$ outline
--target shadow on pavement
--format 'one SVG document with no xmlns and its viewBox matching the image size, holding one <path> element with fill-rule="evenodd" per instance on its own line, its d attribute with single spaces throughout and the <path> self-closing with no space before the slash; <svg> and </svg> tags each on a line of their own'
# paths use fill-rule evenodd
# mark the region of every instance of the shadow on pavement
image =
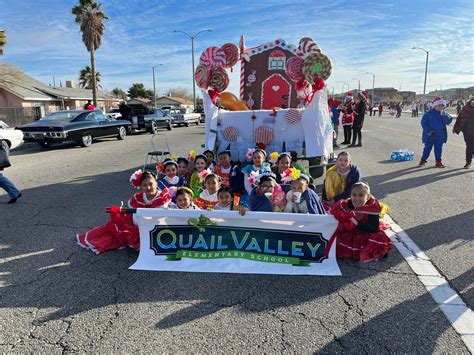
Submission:
<svg viewBox="0 0 474 355">
<path fill-rule="evenodd" d="M 404 231 L 415 240 L 421 250 L 435 252 L 432 250 L 442 245 L 448 246 L 447 251 L 457 256 L 456 266 L 455 270 L 451 270 L 444 268 L 446 272 L 462 272 L 462 270 L 467 270 L 460 277 L 452 277 L 452 275 L 444 275 L 452 286 L 461 296 L 467 305 L 471 308 L 474 303 L 474 289 L 473 285 L 474 275 L 473 263 L 474 239 L 473 223 L 474 219 L 474 210 L 473 210 L 454 216 L 443 219 L 427 224 L 419 225 Z M 441 240 L 435 236 L 442 236 Z"/>
<path fill-rule="evenodd" d="M 413 166 L 408 168 L 391 172 L 386 174 L 376 175 L 363 178 L 363 181 L 368 183 L 374 195 L 378 198 L 382 199 L 388 195 L 393 194 L 409 189 L 414 189 L 418 187 L 465 174 L 473 173 L 473 170 L 459 169 L 442 169 L 431 167 L 420 168 L 416 166 Z M 432 169 L 431 173 L 426 175 L 418 175 L 403 179 L 398 179 L 402 176 L 423 171 L 419 169 Z"/>
<path fill-rule="evenodd" d="M 432 305 L 431 312 L 440 313 L 439 306 L 433 304 L 430 294 L 425 293 L 415 299 L 402 302 L 389 310 L 363 323 L 343 336 L 337 339 L 318 351 L 321 353 L 339 353 L 342 347 L 344 351 L 353 352 L 355 347 L 360 347 L 365 350 L 368 354 L 379 352 L 383 348 L 388 353 L 416 353 L 415 348 L 423 348 L 425 353 L 432 353 L 436 340 L 439 334 L 445 331 L 434 319 L 427 319 L 424 313 L 427 304 Z M 393 342 L 398 345 L 394 351 Z M 366 342 L 368 337 L 374 342 Z M 468 275 L 464 274 L 458 278 L 463 278 Z M 382 326 L 392 324 L 397 326 Z M 429 328 L 433 332 L 426 332 Z M 374 348 L 374 344 L 381 345 Z"/>
</svg>

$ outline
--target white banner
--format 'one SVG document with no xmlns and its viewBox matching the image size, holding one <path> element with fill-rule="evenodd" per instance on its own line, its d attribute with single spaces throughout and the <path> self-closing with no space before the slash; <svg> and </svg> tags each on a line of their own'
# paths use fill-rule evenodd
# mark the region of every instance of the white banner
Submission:
<svg viewBox="0 0 474 355">
<path fill-rule="evenodd" d="M 220 211 L 137 209 L 133 219 L 140 229 L 140 251 L 138 259 L 130 268 L 138 270 L 239 273 L 266 274 L 323 275 L 337 276 L 341 275 L 336 258 L 336 241 L 331 238 L 337 226 L 337 222 L 331 215 L 311 215 L 279 213 L 248 212 L 243 217 L 236 211 Z"/>
</svg>

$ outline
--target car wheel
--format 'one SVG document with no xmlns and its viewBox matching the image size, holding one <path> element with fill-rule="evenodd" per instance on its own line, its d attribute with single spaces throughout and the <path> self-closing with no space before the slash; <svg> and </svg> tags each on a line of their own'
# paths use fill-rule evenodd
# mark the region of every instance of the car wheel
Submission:
<svg viewBox="0 0 474 355">
<path fill-rule="evenodd" d="M 117 139 L 119 140 L 123 140 L 125 139 L 127 134 L 126 129 L 125 127 L 121 126 L 120 125 L 118 134 Z"/>
<path fill-rule="evenodd" d="M 43 148 L 49 148 L 51 147 L 50 143 L 43 141 L 37 141 L 38 145 Z"/>
<path fill-rule="evenodd" d="M 154 134 L 158 133 L 158 126 L 156 122 L 154 121 L 152 121 L 150 125 L 149 133 Z"/>
<path fill-rule="evenodd" d="M 198 125 L 200 124 L 199 120 L 196 120 L 195 124 L 196 122 L 196 125 Z"/>
<path fill-rule="evenodd" d="M 92 143 L 93 139 L 91 135 L 84 135 L 81 139 L 81 141 L 79 142 L 82 147 L 89 147 Z"/>
<path fill-rule="evenodd" d="M 187 121 L 184 125 L 187 127 L 189 127 L 189 123 Z"/>
<path fill-rule="evenodd" d="M 170 122 L 168 122 L 167 129 L 169 131 L 171 131 L 173 128 L 172 123 Z"/>
</svg>

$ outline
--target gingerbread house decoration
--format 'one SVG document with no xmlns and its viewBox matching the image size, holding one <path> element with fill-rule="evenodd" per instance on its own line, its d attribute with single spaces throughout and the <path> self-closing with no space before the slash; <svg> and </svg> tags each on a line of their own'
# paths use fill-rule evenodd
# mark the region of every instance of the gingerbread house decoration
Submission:
<svg viewBox="0 0 474 355">
<path fill-rule="evenodd" d="M 240 99 L 246 101 L 248 107 L 252 110 L 271 109 L 275 107 L 286 108 L 294 108 L 298 106 L 298 101 L 296 95 L 296 91 L 293 83 L 285 72 L 286 63 L 288 59 L 296 55 L 297 46 L 289 44 L 284 39 L 278 39 L 260 46 L 246 49 L 243 37 L 241 38 L 241 76 Z"/>
</svg>

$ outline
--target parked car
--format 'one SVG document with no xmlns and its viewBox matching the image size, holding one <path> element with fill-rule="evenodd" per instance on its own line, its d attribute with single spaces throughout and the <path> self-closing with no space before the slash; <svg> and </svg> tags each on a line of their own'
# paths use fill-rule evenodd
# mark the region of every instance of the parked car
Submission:
<svg viewBox="0 0 474 355">
<path fill-rule="evenodd" d="M 13 149 L 23 144 L 23 132 L 13 129 L 15 128 L 10 128 L 6 123 L 0 120 L 0 141 L 2 141 L 6 143 L 10 149 Z"/>
<path fill-rule="evenodd" d="M 154 108 L 147 108 L 147 113 L 139 114 L 132 116 L 132 128 L 138 130 L 144 129 L 153 134 L 157 132 L 159 128 L 165 128 L 172 131 L 174 118 L 166 113 L 160 109 Z"/>
<path fill-rule="evenodd" d="M 119 108 L 115 108 L 111 109 L 105 114 L 109 117 L 116 119 L 121 119 L 122 117 Z"/>
<path fill-rule="evenodd" d="M 167 113 L 171 112 L 170 111 L 170 110 L 175 109 L 177 109 L 177 107 L 172 105 L 170 106 L 164 106 L 160 107 L 161 110 Z"/>
<path fill-rule="evenodd" d="M 205 113 L 203 108 L 198 108 L 194 110 L 194 113 L 199 113 L 201 115 L 200 122 L 200 123 L 204 123 L 205 121 Z"/>
<path fill-rule="evenodd" d="M 202 116 L 198 113 L 194 113 L 191 108 L 184 109 L 186 108 L 180 108 L 176 109 L 171 109 L 170 111 L 170 115 L 174 117 L 173 123 L 178 126 L 185 125 L 187 128 L 192 123 L 199 125 L 201 117 Z"/>
<path fill-rule="evenodd" d="M 107 117 L 99 110 L 92 111 L 88 110 L 69 110 L 67 111 L 60 111 L 50 114 L 35 122 L 16 128 L 22 131 L 26 142 L 36 142 L 42 147 L 48 147 L 55 143 L 59 143 L 67 141 L 74 141 L 85 147 L 90 146 L 95 138 L 116 137 L 120 140 L 125 139 L 128 130 L 130 129 L 131 123 L 125 120 L 117 120 Z"/>
</svg>

